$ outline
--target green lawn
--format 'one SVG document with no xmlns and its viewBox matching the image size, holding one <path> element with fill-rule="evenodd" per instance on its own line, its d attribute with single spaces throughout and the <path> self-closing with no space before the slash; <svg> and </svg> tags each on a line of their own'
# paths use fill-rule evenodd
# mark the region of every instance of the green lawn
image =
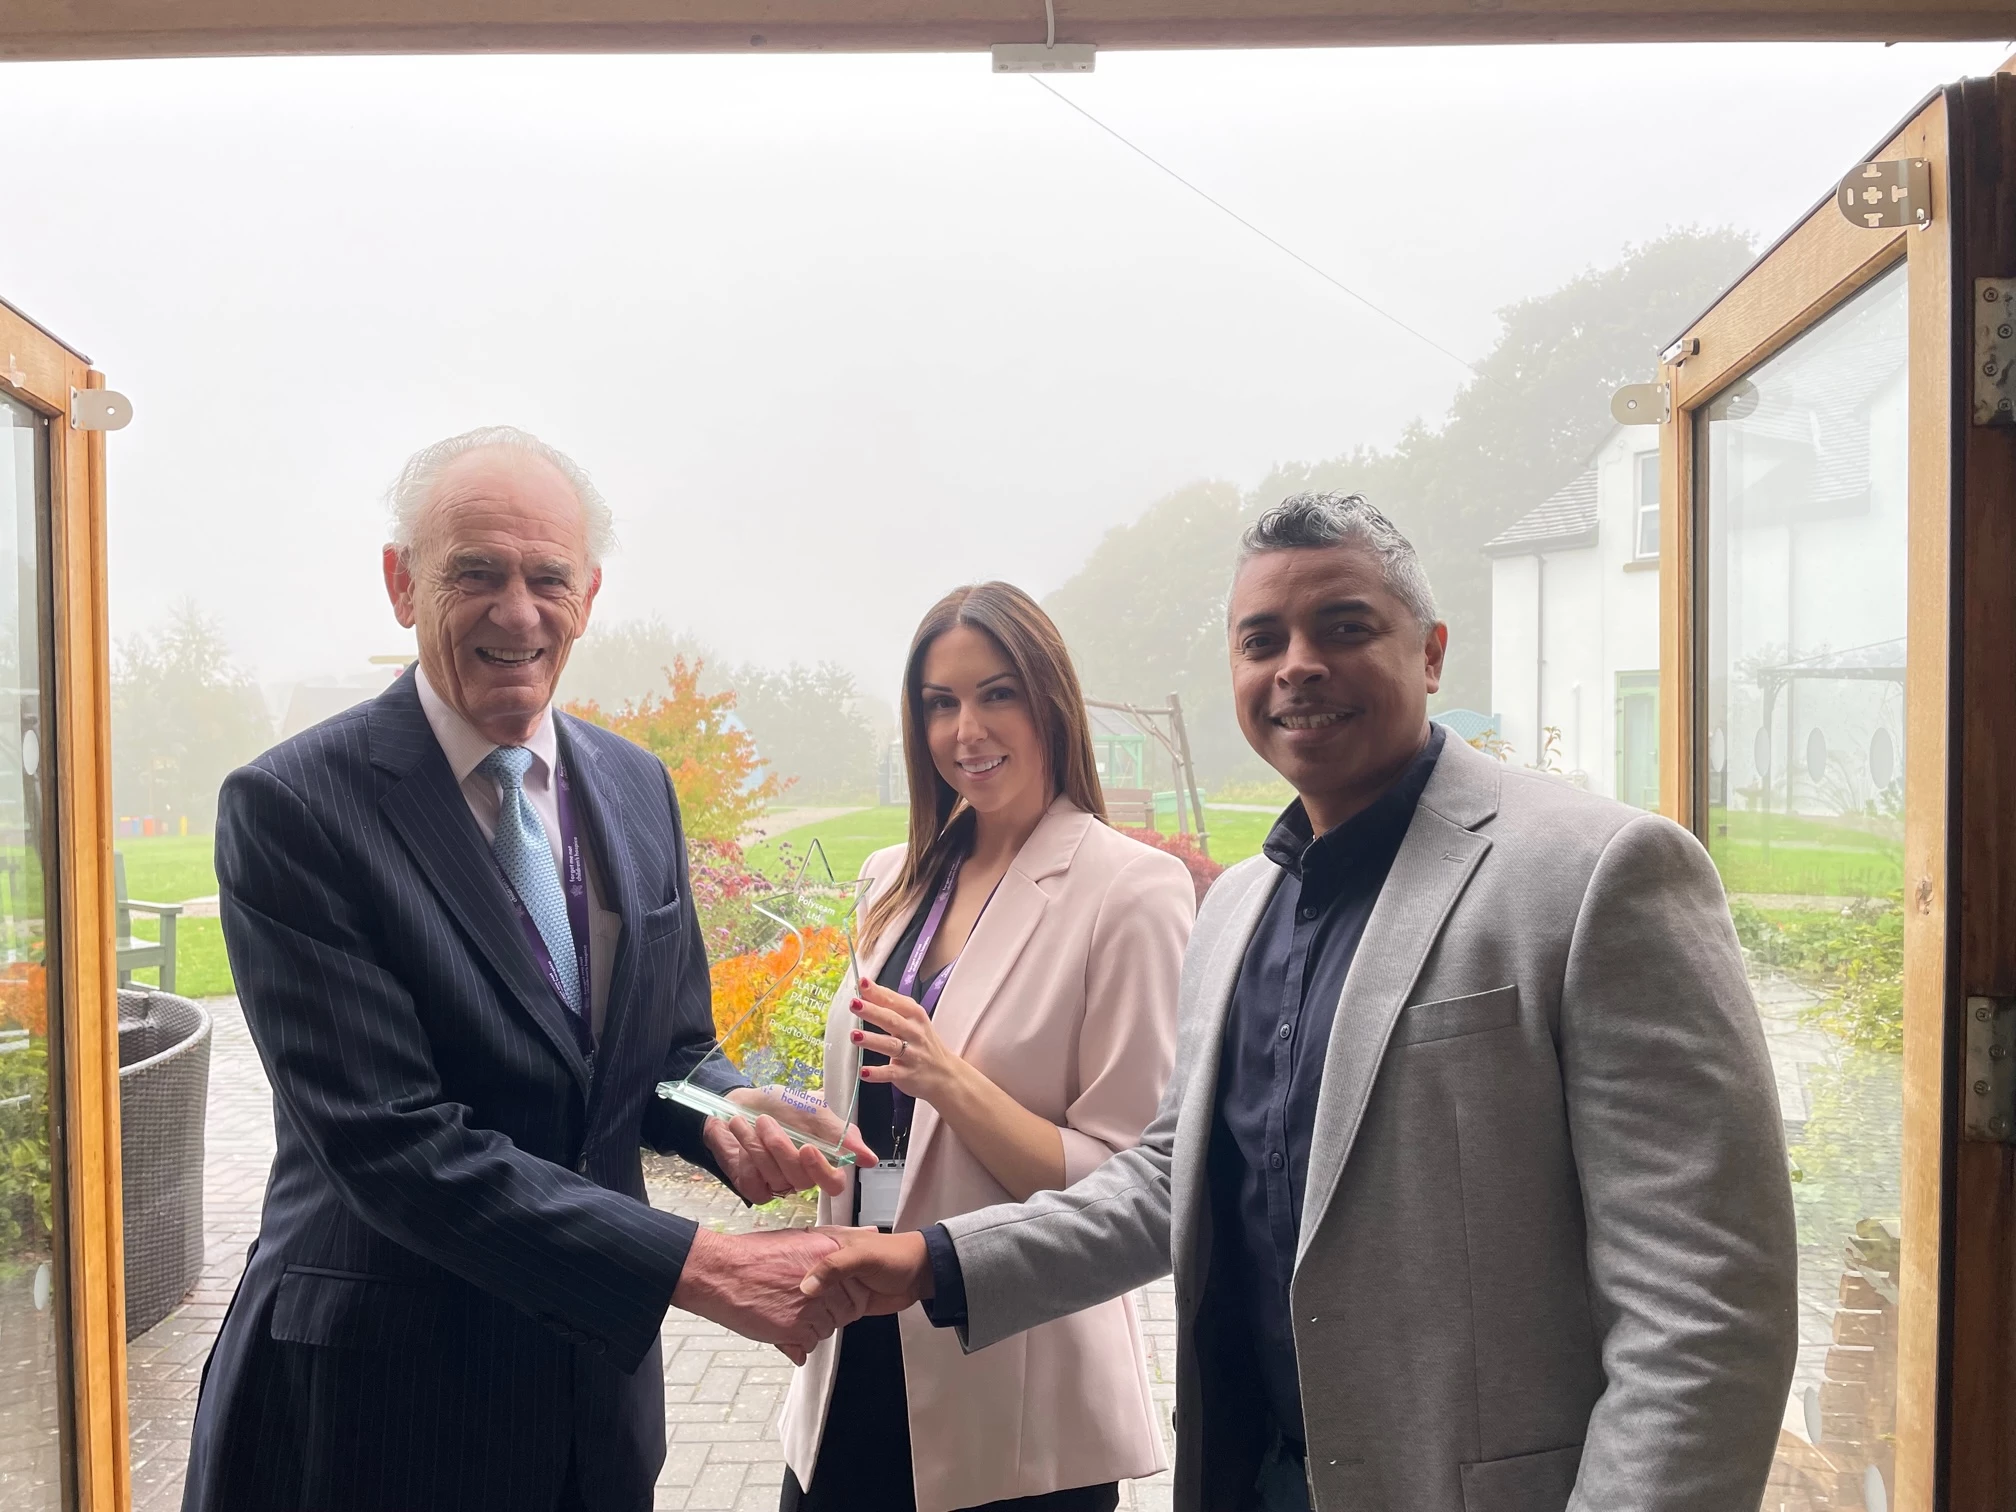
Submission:
<svg viewBox="0 0 2016 1512">
<path fill-rule="evenodd" d="M 1902 889 L 1902 846 L 1892 837 L 1852 824 L 1822 819 L 1717 809 L 1709 812 L 1709 850 L 1731 893 L 1852 897 L 1888 895 Z"/>
<path fill-rule="evenodd" d="M 1278 813 L 1230 812 L 1213 807 L 1206 801 L 1205 818 L 1209 849 L 1212 859 L 1228 866 L 1258 854 L 1267 835 L 1278 817 Z"/>
<path fill-rule="evenodd" d="M 194 836 L 124 837 L 115 841 L 115 851 L 124 857 L 128 896 L 150 901 L 176 903 L 216 894 L 218 888 L 213 867 L 214 840 L 210 835 Z"/>
<path fill-rule="evenodd" d="M 800 860 L 812 840 L 818 839 L 837 880 L 848 881 L 858 876 L 863 863 L 872 852 L 903 842 L 907 837 L 908 806 L 892 805 L 857 810 L 841 816 L 791 829 L 747 848 L 746 857 L 754 871 L 783 880 L 786 849 Z"/>
<path fill-rule="evenodd" d="M 235 991 L 226 953 L 220 920 L 216 918 L 185 918 L 177 920 L 177 976 L 175 990 L 178 995 L 195 998 L 228 995 Z M 154 918 L 145 915 L 135 917 L 135 938 L 150 939 L 158 938 Z M 134 973 L 135 983 L 153 986 L 157 972 L 149 969 Z"/>
<path fill-rule="evenodd" d="M 152 902 L 179 903 L 216 894 L 217 884 L 212 863 L 214 840 L 210 835 L 122 837 L 115 841 L 115 851 L 125 859 L 127 896 Z M 227 995 L 234 991 L 219 919 L 193 919 L 185 916 L 177 920 L 177 994 L 190 997 Z M 133 914 L 133 931 L 136 938 L 158 939 L 158 922 L 152 914 Z M 158 973 L 151 970 L 135 973 L 136 981 L 149 984 Z"/>
</svg>

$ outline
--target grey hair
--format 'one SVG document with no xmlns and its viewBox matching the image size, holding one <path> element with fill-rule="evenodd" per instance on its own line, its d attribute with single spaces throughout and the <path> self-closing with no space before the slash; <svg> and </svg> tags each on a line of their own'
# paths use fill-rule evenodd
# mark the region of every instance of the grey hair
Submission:
<svg viewBox="0 0 2016 1512">
<path fill-rule="evenodd" d="M 502 448 L 524 453 L 546 461 L 566 479 L 581 504 L 587 536 L 588 565 L 595 569 L 615 547 L 613 513 L 584 470 L 567 455 L 520 428 L 509 426 L 486 426 L 441 440 L 416 452 L 407 462 L 386 495 L 391 517 L 391 543 L 402 555 L 410 554 L 416 540 L 419 525 L 440 474 L 459 457 L 485 448 Z"/>
<path fill-rule="evenodd" d="M 1426 631 L 1439 621 L 1431 585 L 1412 542 L 1385 515 L 1359 494 L 1335 492 L 1296 494 L 1267 510 L 1242 533 L 1238 558 L 1240 567 L 1257 554 L 1273 551 L 1329 547 L 1344 544 L 1362 545 L 1379 559 L 1386 585 L 1406 606 Z"/>
</svg>

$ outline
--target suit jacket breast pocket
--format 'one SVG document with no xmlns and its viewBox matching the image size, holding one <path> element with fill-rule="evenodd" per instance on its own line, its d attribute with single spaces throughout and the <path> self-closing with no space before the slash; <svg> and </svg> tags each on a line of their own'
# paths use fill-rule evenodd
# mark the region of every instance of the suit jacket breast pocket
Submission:
<svg viewBox="0 0 2016 1512">
<path fill-rule="evenodd" d="M 682 924 L 683 908 L 680 900 L 675 900 L 645 914 L 639 923 L 639 946 L 647 946 L 675 932 Z"/>
<path fill-rule="evenodd" d="M 1412 1005 L 1404 1009 L 1395 1030 L 1393 1042 L 1396 1046 L 1431 1043 L 1493 1031 L 1518 1024 L 1518 985 L 1510 984 L 1487 991 Z"/>
</svg>

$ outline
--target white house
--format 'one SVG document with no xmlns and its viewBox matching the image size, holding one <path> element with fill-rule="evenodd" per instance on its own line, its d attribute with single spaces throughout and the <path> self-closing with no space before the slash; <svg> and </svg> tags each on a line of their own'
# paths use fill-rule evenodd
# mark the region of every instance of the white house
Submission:
<svg viewBox="0 0 2016 1512">
<path fill-rule="evenodd" d="M 1712 591 L 1705 613 L 1707 808 L 1887 824 L 1901 801 L 1907 495 L 1903 283 L 1886 280 L 1790 354 L 1762 367 L 1709 405 L 1701 468 L 1708 483 L 1703 568 Z M 1658 430 L 1645 426 L 1614 428 L 1581 474 L 1484 546 L 1492 561 L 1492 705 L 1512 763 L 1555 766 L 1601 793 L 1653 808 L 1658 792 L 1659 543 Z M 1543 732 L 1560 732 L 1550 760 Z"/>
<path fill-rule="evenodd" d="M 1552 765 L 1586 783 L 1591 790 L 1651 809 L 1658 800 L 1659 535 L 1658 432 L 1654 427 L 1617 427 L 1592 456 L 1587 469 L 1484 546 L 1492 561 L 1492 705 L 1514 764 Z M 1553 752 L 1545 750 L 1548 729 L 1560 732 Z"/>
</svg>

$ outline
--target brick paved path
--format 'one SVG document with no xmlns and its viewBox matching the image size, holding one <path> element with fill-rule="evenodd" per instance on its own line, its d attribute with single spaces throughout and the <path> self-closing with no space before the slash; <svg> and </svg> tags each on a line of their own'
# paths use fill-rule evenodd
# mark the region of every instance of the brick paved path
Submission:
<svg viewBox="0 0 2016 1512">
<path fill-rule="evenodd" d="M 215 1023 L 206 1141 L 206 1265 L 197 1289 L 183 1306 L 129 1347 L 134 1512 L 178 1508 L 199 1373 L 256 1232 L 264 1184 L 274 1148 L 270 1092 L 234 999 L 208 999 Z M 773 1424 L 791 1369 L 780 1355 L 675 1309 L 663 1326 L 669 1450 L 655 1499 L 657 1509 L 757 1509 L 774 1512 L 783 1468 Z M 647 1158 L 647 1181 L 653 1203 L 727 1231 L 804 1222 L 805 1214 L 780 1207 L 752 1212 L 717 1183 L 677 1161 Z M 1147 1288 L 1141 1297 L 1152 1382 L 1166 1435 L 1174 1381 L 1173 1297 L 1166 1281 Z M 1163 1510 L 1170 1504 L 1166 1475 L 1123 1487 L 1122 1508 Z"/>
</svg>

